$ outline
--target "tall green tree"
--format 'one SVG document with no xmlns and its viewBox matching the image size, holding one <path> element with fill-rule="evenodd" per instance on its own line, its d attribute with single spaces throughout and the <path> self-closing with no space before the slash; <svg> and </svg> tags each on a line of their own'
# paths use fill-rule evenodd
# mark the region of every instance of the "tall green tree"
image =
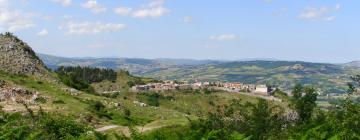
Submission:
<svg viewBox="0 0 360 140">
<path fill-rule="evenodd" d="M 296 84 L 292 91 L 292 93 L 294 100 L 297 100 L 302 97 L 303 90 L 303 86 L 300 84 Z"/>
<path fill-rule="evenodd" d="M 292 92 L 293 96 L 292 102 L 294 110 L 297 112 L 298 116 L 298 123 L 303 124 L 308 122 L 312 116 L 314 109 L 316 108 L 317 92 L 313 87 L 303 87 L 302 85 L 298 85 L 298 83 L 294 88 Z"/>
</svg>

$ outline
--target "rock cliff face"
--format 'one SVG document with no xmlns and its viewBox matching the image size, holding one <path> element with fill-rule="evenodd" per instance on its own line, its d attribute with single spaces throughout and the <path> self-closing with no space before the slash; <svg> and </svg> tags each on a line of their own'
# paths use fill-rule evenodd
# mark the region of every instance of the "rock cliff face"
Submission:
<svg viewBox="0 0 360 140">
<path fill-rule="evenodd" d="M 44 75 L 48 72 L 43 63 L 36 55 L 34 51 L 25 43 L 10 33 L 6 33 L 5 35 L 1 34 L 0 37 L 0 70 L 3 71 L 13 74 L 23 74 L 40 75 Z"/>
</svg>

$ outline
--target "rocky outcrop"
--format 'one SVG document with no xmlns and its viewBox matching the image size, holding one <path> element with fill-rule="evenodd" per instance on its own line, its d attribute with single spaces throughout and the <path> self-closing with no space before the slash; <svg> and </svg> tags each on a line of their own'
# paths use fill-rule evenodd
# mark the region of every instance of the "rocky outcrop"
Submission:
<svg viewBox="0 0 360 140">
<path fill-rule="evenodd" d="M 39 75 L 43 75 L 47 74 L 47 70 L 44 65 L 42 61 L 38 58 L 33 50 L 25 43 L 10 33 L 6 33 L 5 35 L 0 34 L 0 70 L 3 71 L 13 74 L 24 74 Z"/>
<path fill-rule="evenodd" d="M 0 88 L 3 88 L 5 85 L 5 81 L 1 80 L 0 81 Z"/>
<path fill-rule="evenodd" d="M 306 68 L 300 64 L 296 64 L 290 68 L 292 69 L 290 70 L 304 70 Z"/>
<path fill-rule="evenodd" d="M 30 91 L 23 88 L 18 87 L 6 84 L 4 81 L 0 80 L 0 102 L 14 102 L 21 103 L 34 104 L 36 99 L 38 98 L 39 93 Z"/>
</svg>

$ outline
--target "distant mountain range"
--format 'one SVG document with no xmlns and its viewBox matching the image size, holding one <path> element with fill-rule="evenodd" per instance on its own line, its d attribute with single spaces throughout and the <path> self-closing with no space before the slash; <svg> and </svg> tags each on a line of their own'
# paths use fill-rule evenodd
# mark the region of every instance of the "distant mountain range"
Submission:
<svg viewBox="0 0 360 140">
<path fill-rule="evenodd" d="M 360 61 L 354 61 L 347 63 L 343 64 L 344 66 L 351 67 L 360 68 Z"/>
<path fill-rule="evenodd" d="M 219 63 L 225 61 L 209 60 L 204 60 L 182 59 L 171 59 L 165 58 L 153 59 L 131 58 L 71 58 L 61 57 L 43 54 L 37 54 L 46 64 L 49 68 L 54 69 L 60 66 L 78 66 L 76 65 L 85 66 L 98 67 L 102 68 L 121 69 L 127 70 L 134 74 L 139 75 L 149 72 L 172 67 L 183 66 L 190 66 L 207 64 L 212 63 Z"/>
<path fill-rule="evenodd" d="M 267 84 L 267 83 L 276 85 L 283 89 L 288 90 L 296 83 L 312 85 L 322 89 L 326 93 L 344 93 L 346 89 L 346 83 L 350 81 L 350 76 L 360 72 L 359 68 L 360 62 L 354 62 L 343 64 L 338 64 L 316 63 L 296 61 L 284 61 L 266 60 L 232 61 L 204 60 L 182 59 L 168 59 L 164 58 L 160 59 L 121 58 L 65 58 L 42 54 L 37 54 L 49 68 L 55 69 L 59 66 L 86 66 L 127 70 L 135 75 L 161 79 L 194 81 L 195 80 L 206 81 L 239 82 L 257 84 Z"/>
</svg>

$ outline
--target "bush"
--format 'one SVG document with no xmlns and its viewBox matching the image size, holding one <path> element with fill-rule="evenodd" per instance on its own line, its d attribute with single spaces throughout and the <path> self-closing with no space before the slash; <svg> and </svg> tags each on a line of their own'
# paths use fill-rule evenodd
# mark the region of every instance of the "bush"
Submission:
<svg viewBox="0 0 360 140">
<path fill-rule="evenodd" d="M 154 92 L 147 92 L 143 93 L 139 93 L 140 96 L 141 94 L 140 98 L 147 104 L 151 106 L 156 106 L 156 107 L 160 106 L 160 104 L 159 100 L 162 99 L 173 99 L 170 97 L 165 97 L 158 93 Z"/>
<path fill-rule="evenodd" d="M 111 113 L 107 110 L 105 105 L 99 101 L 91 101 L 89 105 L 89 109 L 99 117 L 101 118 L 104 117 L 108 119 L 112 119 L 113 114 Z"/>
<path fill-rule="evenodd" d="M 112 98 L 115 99 L 116 98 L 121 94 L 118 92 L 114 93 L 110 93 L 102 94 L 101 95 L 106 97 L 108 98 Z"/>
<path fill-rule="evenodd" d="M 90 130 L 88 127 L 83 124 L 77 122 L 67 117 L 65 117 L 61 115 L 56 115 L 52 116 L 48 115 L 45 115 L 41 117 L 40 123 L 40 127 L 45 130 L 46 133 L 51 137 L 58 139 L 66 139 L 80 137 L 80 136 L 85 134 L 86 132 Z"/>
<path fill-rule="evenodd" d="M 46 113 L 41 110 L 36 114 L 26 106 L 24 106 L 28 109 L 28 114 L 23 115 L 19 113 L 7 113 L 0 111 L 0 139 L 44 139 L 73 139 L 86 138 L 86 133 L 92 129 L 83 124 L 76 121 L 72 118 L 58 114 L 52 114 Z"/>
<path fill-rule="evenodd" d="M 55 100 L 51 103 L 56 104 L 64 104 L 66 103 L 62 100 Z"/>
<path fill-rule="evenodd" d="M 131 111 L 128 109 L 126 108 L 123 110 L 125 118 L 130 118 L 131 114 Z"/>
<path fill-rule="evenodd" d="M 47 102 L 46 98 L 42 97 L 39 97 L 35 99 L 35 102 L 40 103 L 46 103 Z"/>
</svg>

